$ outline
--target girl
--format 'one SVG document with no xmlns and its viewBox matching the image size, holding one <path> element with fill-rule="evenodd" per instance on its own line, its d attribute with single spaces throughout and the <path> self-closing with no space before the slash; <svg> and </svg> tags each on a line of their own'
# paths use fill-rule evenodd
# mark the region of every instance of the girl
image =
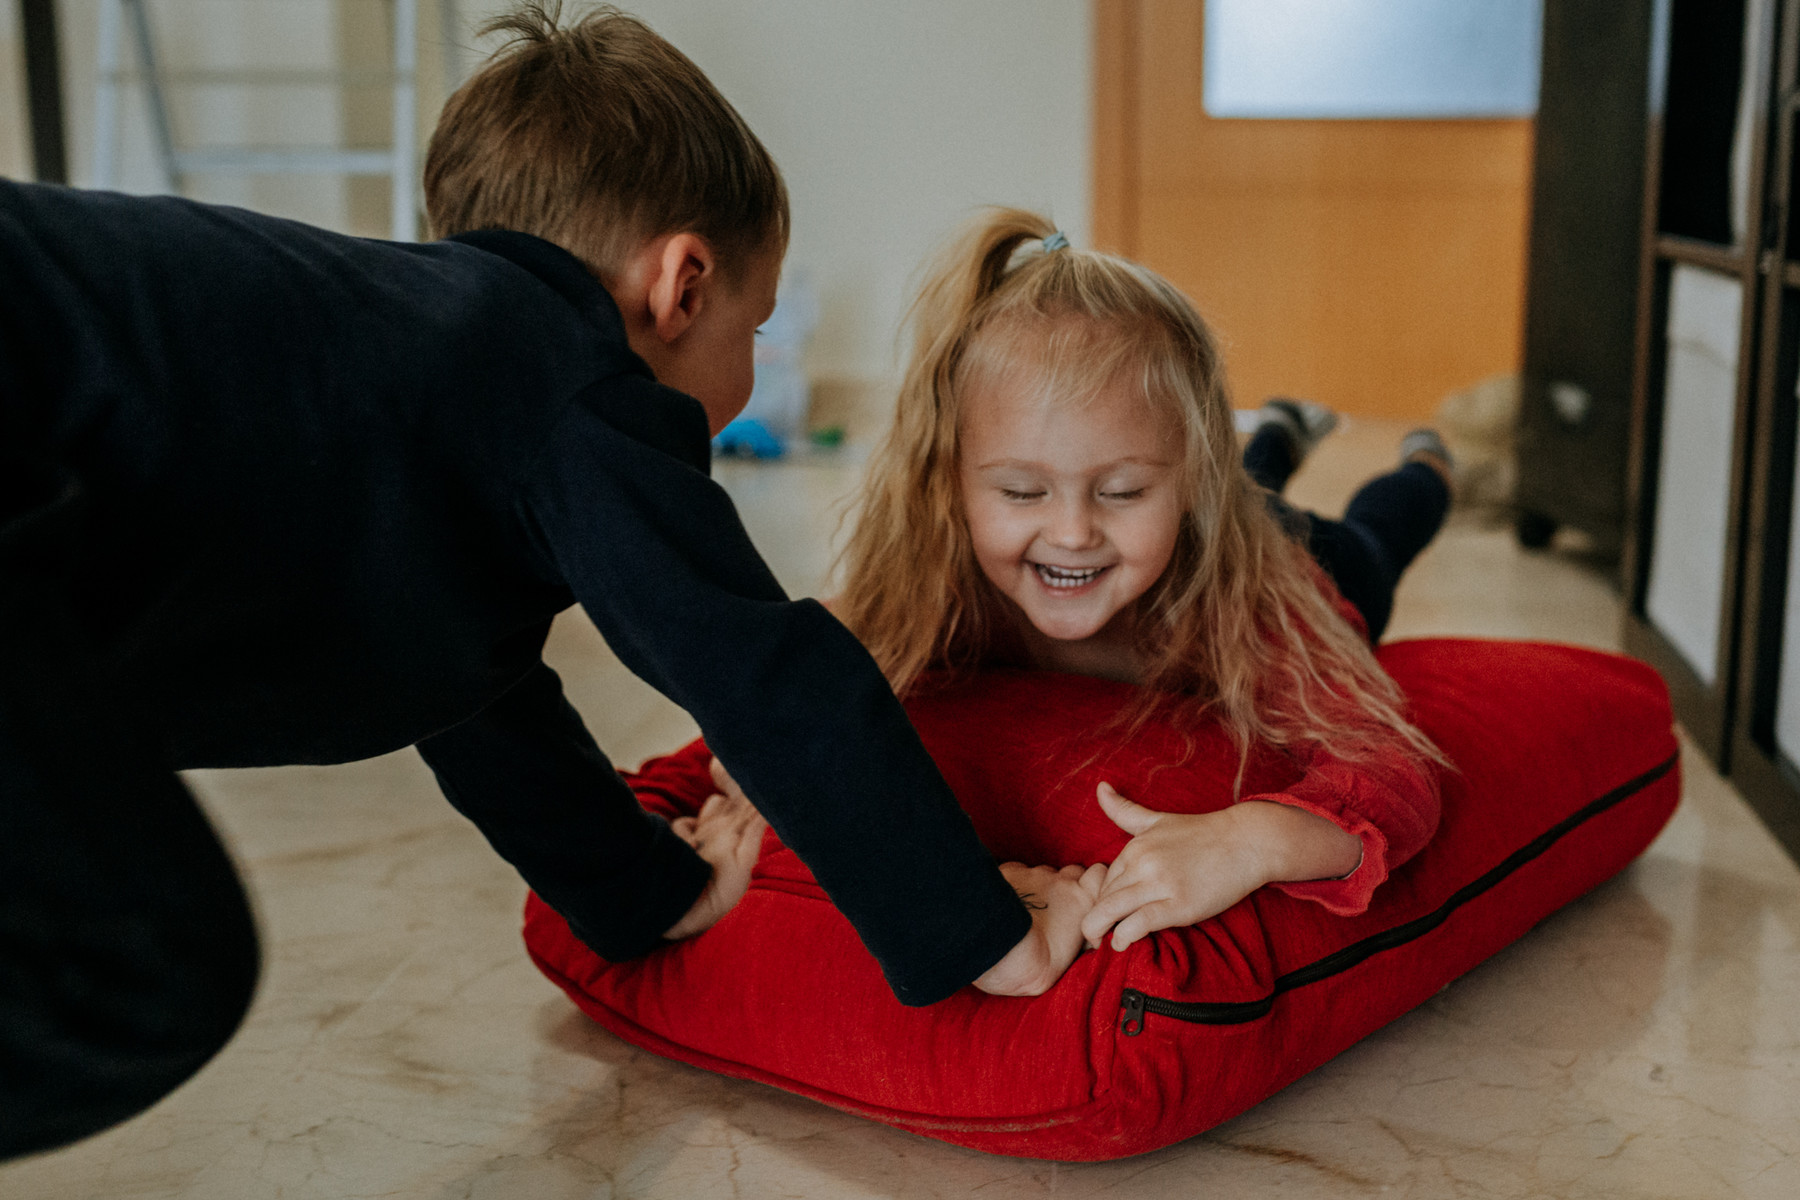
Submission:
<svg viewBox="0 0 1800 1200">
<path fill-rule="evenodd" d="M 1222 723 L 1246 760 L 1253 747 L 1269 746 L 1298 760 L 1306 774 L 1284 793 L 1245 797 L 1218 813 L 1158 814 L 1100 785 L 1098 803 L 1133 838 L 1112 864 L 1082 932 L 1092 945 L 1108 931 L 1119 950 L 1153 930 L 1205 920 L 1267 883 L 1346 913 L 1360 912 L 1386 874 L 1425 845 L 1438 822 L 1437 749 L 1403 714 L 1403 699 L 1371 655 L 1400 572 L 1437 530 L 1449 503 L 1447 455 L 1431 433 L 1409 439 L 1409 463 L 1362 491 L 1341 524 L 1294 511 L 1276 493 L 1332 419 L 1319 407 L 1273 401 L 1248 454 L 1261 486 L 1241 466 L 1217 343 L 1191 303 L 1164 279 L 1119 257 L 1071 249 L 1049 223 L 1029 212 L 995 210 L 953 246 L 926 284 L 911 314 L 915 343 L 893 430 L 871 465 L 834 612 L 863 640 L 901 695 L 928 671 L 1004 664 L 1098 676 L 1141 684 L 1140 718 L 1154 708 Z"/>
</svg>

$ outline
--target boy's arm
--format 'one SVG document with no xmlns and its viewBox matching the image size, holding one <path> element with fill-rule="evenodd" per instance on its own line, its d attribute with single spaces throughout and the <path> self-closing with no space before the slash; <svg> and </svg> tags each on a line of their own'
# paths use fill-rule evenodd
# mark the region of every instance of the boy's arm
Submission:
<svg viewBox="0 0 1800 1200">
<path fill-rule="evenodd" d="M 417 745 L 450 802 L 468 817 L 546 902 L 564 916 L 580 940 L 608 959 L 626 959 L 649 951 L 687 914 L 712 878 L 712 868 L 659 817 L 644 811 L 563 696 L 559 678 L 541 663 L 510 691 L 474 717 Z"/>
<path fill-rule="evenodd" d="M 934 1003 L 985 972 L 1024 941 L 1032 922 L 956 804 L 888 686 L 861 644 L 815 601 L 789 601 L 748 539 L 729 499 L 705 473 L 708 449 L 704 415 L 697 402 L 637 377 L 616 377 L 573 402 L 522 497 L 522 514 L 556 576 L 570 587 L 625 665 L 695 716 L 709 743 L 780 836 L 802 858 L 877 959 L 900 1000 L 912 1004 Z"/>
</svg>

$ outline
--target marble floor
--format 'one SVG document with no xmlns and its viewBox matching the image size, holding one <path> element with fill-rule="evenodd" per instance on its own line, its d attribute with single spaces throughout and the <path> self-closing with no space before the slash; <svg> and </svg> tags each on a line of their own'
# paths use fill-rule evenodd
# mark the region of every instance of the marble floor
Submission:
<svg viewBox="0 0 1800 1200">
<path fill-rule="evenodd" d="M 897 1132 L 761 1086 L 720 1078 L 634 1050 L 593 1026 L 526 962 L 517 931 L 523 886 L 442 799 L 410 751 L 344 767 L 198 773 L 192 780 L 248 873 L 266 941 L 266 976 L 250 1019 L 228 1050 L 150 1113 L 70 1149 L 0 1168 L 4 1200 L 462 1198 L 506 1200 L 935 1197 L 1331 1197 L 1784 1198 L 1800 1193 L 1800 874 L 1706 762 L 1689 752 L 1684 801 L 1668 830 L 1637 864 L 1420 1008 L 1258 1107 L 1194 1140 L 1123 1162 L 1074 1166 L 987 1156 Z M 1405 582 L 1392 636 L 1484 633 L 1616 646 L 1618 599 L 1573 549 L 1528 556 L 1502 526 L 1461 514 Z M 778 573 L 797 592 L 819 588 L 841 497 L 858 470 L 855 448 L 773 466 L 727 463 L 719 471 Z M 629 764 L 689 737 L 688 719 L 627 675 L 578 616 L 557 625 L 550 654 L 604 746 Z M 1392 454 L 1399 428 L 1363 421 L 1331 439 L 1294 485 L 1298 499 L 1326 509 Z"/>
</svg>

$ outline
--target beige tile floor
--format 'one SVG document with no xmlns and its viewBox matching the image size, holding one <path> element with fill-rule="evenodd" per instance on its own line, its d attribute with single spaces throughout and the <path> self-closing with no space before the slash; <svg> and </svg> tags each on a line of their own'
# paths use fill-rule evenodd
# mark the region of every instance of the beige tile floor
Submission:
<svg viewBox="0 0 1800 1200">
<path fill-rule="evenodd" d="M 190 1197 L 223 1200 L 402 1197 L 539 1200 L 932 1197 L 1421 1197 L 1800 1197 L 1800 877 L 1727 785 L 1690 753 L 1685 799 L 1671 826 L 1639 863 L 1428 1003 L 1257 1108 L 1197 1139 L 1125 1162 L 1076 1166 L 992 1157 L 909 1136 L 758 1085 L 719 1078 L 632 1050 L 590 1024 L 524 960 L 517 929 L 523 886 L 444 803 L 411 752 L 342 767 L 199 773 L 193 782 L 234 846 L 258 901 L 269 961 L 258 1002 L 237 1040 L 194 1080 L 147 1114 L 74 1148 L 0 1169 L 3 1200 Z M 1615 646 L 1619 604 L 1609 585 L 1569 555 L 1523 555 L 1503 528 L 1460 516 L 1407 579 L 1393 635 L 1492 634 Z M 839 499 L 856 477 L 855 453 L 772 466 L 725 463 L 720 472 L 780 576 L 798 592 L 818 588 Z M 559 623 L 551 654 L 602 742 L 624 763 L 676 746 L 692 730 L 686 718 L 625 674 L 581 619 Z M 1296 483 L 1296 496 L 1323 509 L 1391 455 L 1398 428 L 1363 422 L 1332 439 Z"/>
</svg>

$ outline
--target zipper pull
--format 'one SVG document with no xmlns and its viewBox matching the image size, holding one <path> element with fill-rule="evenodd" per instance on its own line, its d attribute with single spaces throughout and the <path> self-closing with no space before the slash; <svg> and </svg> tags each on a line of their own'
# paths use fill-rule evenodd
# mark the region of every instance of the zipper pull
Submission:
<svg viewBox="0 0 1800 1200">
<path fill-rule="evenodd" d="M 1122 1014 L 1119 1029 L 1126 1036 L 1135 1037 L 1143 1031 L 1145 1020 L 1145 997 L 1143 993 L 1135 989 L 1128 988 L 1123 991 L 1121 1000 Z"/>
</svg>

